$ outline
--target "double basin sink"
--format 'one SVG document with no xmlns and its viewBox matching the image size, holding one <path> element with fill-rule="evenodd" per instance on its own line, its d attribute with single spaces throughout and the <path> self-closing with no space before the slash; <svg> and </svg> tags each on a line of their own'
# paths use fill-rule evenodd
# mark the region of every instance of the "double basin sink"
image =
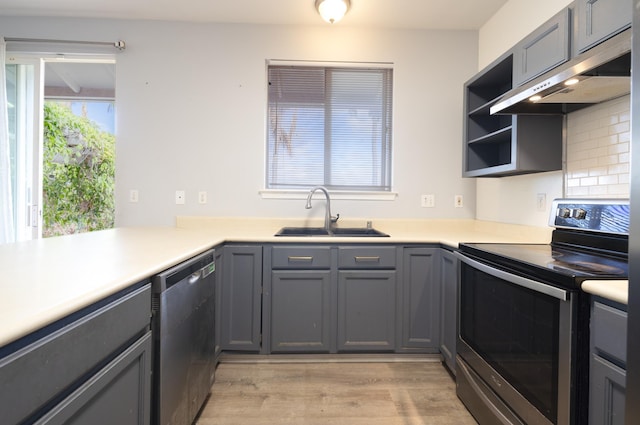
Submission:
<svg viewBox="0 0 640 425">
<path fill-rule="evenodd" d="M 346 237 L 389 237 L 389 235 L 372 228 L 334 228 L 329 232 L 323 227 L 284 227 L 277 232 L 274 236 L 323 236 Z"/>
</svg>

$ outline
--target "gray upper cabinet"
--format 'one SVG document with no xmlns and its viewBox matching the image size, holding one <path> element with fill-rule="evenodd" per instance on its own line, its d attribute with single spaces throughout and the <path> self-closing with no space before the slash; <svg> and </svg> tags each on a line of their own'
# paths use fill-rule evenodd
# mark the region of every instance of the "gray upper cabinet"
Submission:
<svg viewBox="0 0 640 425">
<path fill-rule="evenodd" d="M 574 10 L 574 29 L 575 33 L 574 38 L 574 53 L 579 54 L 598 44 L 606 39 L 631 26 L 632 12 L 632 2 L 625 0 L 576 0 Z"/>
<path fill-rule="evenodd" d="M 223 279 L 220 300 L 220 350 L 259 352 L 261 343 L 262 277 L 262 246 L 246 245 L 225 245 L 223 256 Z"/>
<path fill-rule="evenodd" d="M 559 115 L 490 115 L 490 107 L 496 103 L 504 93 L 512 88 L 513 70 L 513 53 L 510 52 L 477 74 L 464 85 L 464 108 L 463 177 L 496 177 L 558 170 L 562 170 L 562 134 L 563 118 Z"/>
<path fill-rule="evenodd" d="M 516 45 L 513 50 L 513 80 L 514 86 L 518 86 L 536 77 L 558 65 L 570 59 L 570 48 L 571 10 L 567 8 L 556 15 Z"/>
</svg>

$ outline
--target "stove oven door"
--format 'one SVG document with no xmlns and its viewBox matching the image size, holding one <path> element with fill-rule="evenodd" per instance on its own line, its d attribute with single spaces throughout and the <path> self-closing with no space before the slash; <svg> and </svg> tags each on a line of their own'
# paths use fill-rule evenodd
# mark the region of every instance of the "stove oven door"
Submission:
<svg viewBox="0 0 640 425">
<path fill-rule="evenodd" d="M 498 269 L 463 254 L 457 254 L 461 261 L 458 359 L 460 366 L 457 394 L 481 424 L 574 424 L 571 412 L 572 353 L 575 345 L 572 332 L 575 293 Z"/>
</svg>

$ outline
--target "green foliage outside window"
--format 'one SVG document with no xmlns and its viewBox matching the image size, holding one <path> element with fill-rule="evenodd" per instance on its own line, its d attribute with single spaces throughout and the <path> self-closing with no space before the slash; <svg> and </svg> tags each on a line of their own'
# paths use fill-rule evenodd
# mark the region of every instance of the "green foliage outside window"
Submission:
<svg viewBox="0 0 640 425">
<path fill-rule="evenodd" d="M 114 224 L 115 137 L 107 132 L 102 131 L 89 119 L 77 116 L 66 105 L 53 102 L 45 102 L 44 112 L 43 195 L 43 237 L 52 236 L 112 228 Z"/>
</svg>

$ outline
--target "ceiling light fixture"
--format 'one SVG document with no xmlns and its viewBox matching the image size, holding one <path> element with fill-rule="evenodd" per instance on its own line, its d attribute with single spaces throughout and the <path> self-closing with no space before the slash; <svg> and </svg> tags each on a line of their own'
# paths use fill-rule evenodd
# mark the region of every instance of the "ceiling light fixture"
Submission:
<svg viewBox="0 0 640 425">
<path fill-rule="evenodd" d="M 340 21 L 348 10 L 350 6 L 350 0 L 315 0 L 315 6 L 322 18 L 326 21 L 332 24 Z"/>
</svg>

